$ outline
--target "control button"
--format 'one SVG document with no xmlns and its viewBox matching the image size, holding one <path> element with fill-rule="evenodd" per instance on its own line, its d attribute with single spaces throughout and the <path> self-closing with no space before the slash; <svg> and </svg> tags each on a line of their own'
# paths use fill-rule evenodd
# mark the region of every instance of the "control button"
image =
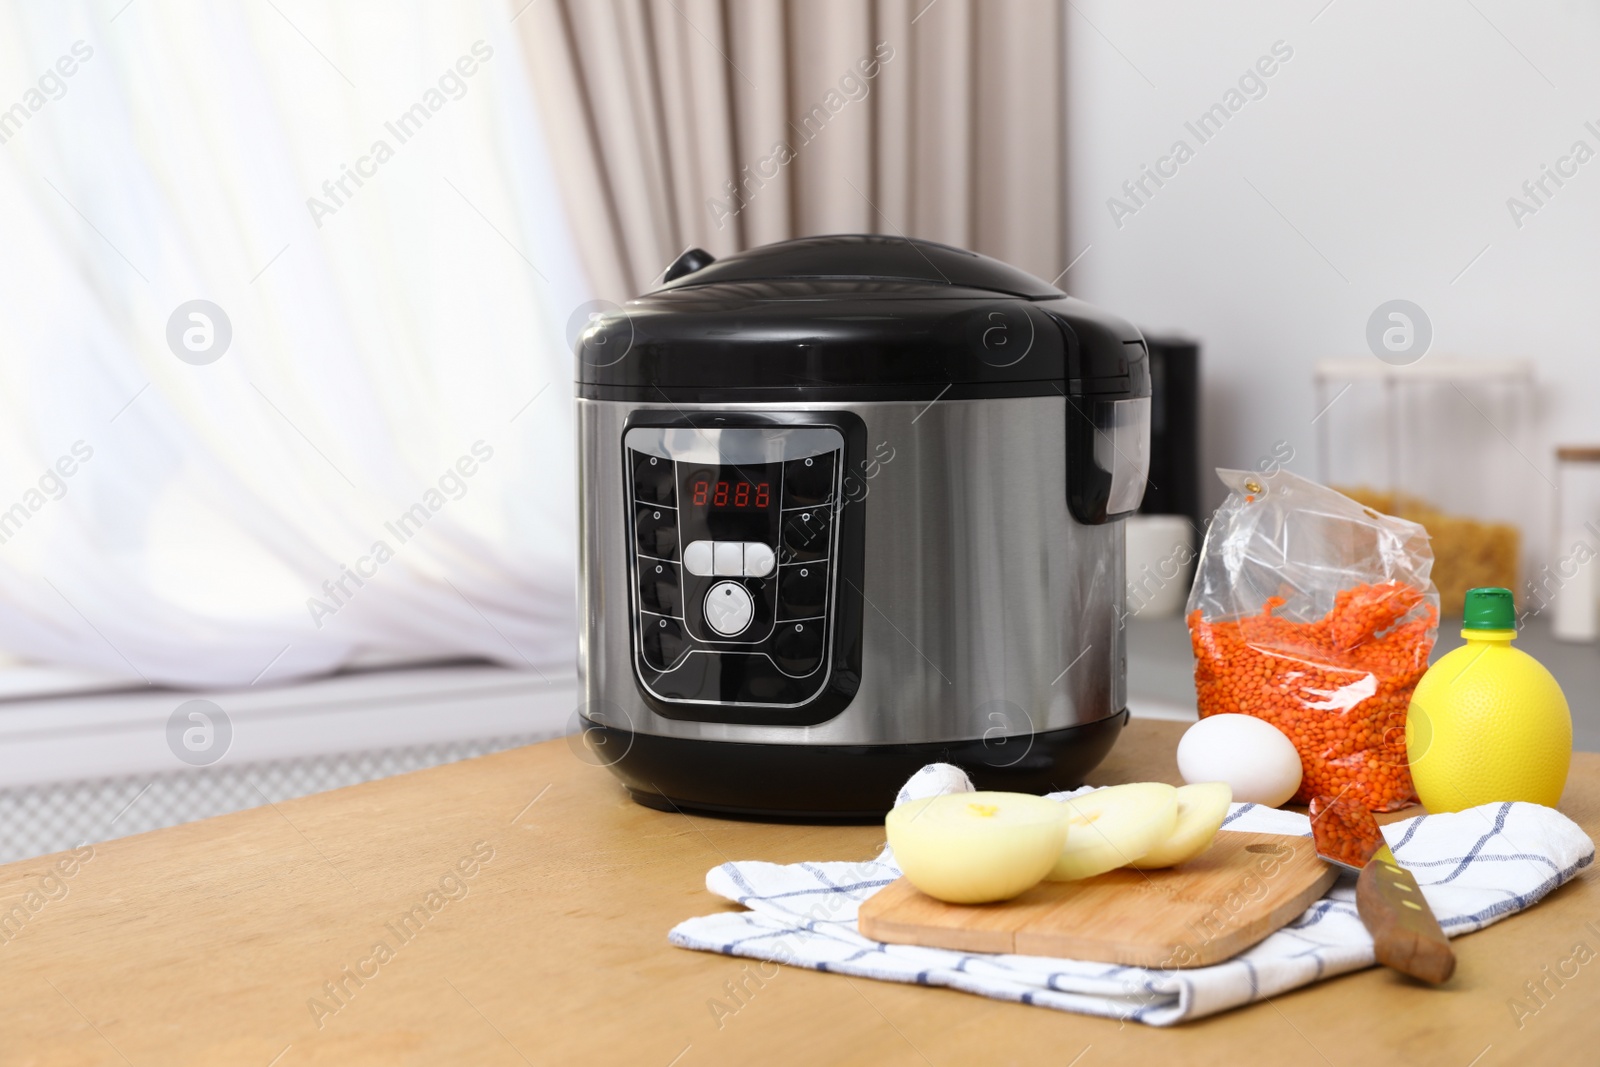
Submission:
<svg viewBox="0 0 1600 1067">
<path fill-rule="evenodd" d="M 780 626 L 774 640 L 773 647 L 776 661 L 781 670 L 792 675 L 807 675 L 820 665 L 824 650 L 825 626 L 822 619 L 787 623 Z"/>
<path fill-rule="evenodd" d="M 706 576 L 713 574 L 713 542 L 706 540 L 696 540 L 685 547 L 683 554 L 683 565 L 691 575 Z"/>
<path fill-rule="evenodd" d="M 641 618 L 641 641 L 643 658 L 648 665 L 658 671 L 665 671 L 675 664 L 685 653 L 689 643 L 678 620 L 644 614 Z"/>
<path fill-rule="evenodd" d="M 744 572 L 744 551 L 742 542 L 718 542 L 713 543 L 714 560 L 712 573 L 718 576 L 741 576 Z"/>
<path fill-rule="evenodd" d="M 639 597 L 642 610 L 667 615 L 679 616 L 683 615 L 682 606 L 681 579 L 678 565 L 642 557 L 639 561 Z"/>
<path fill-rule="evenodd" d="M 739 583 L 726 581 L 715 584 L 707 594 L 704 605 L 704 612 L 707 624 L 717 633 L 723 636 L 734 636 L 744 631 L 750 624 L 754 614 L 754 602 L 749 592 Z"/>
<path fill-rule="evenodd" d="M 782 620 L 800 619 L 823 615 L 825 611 L 827 591 L 827 563 L 808 563 L 785 566 L 780 573 L 777 608 L 777 619 Z"/>
<path fill-rule="evenodd" d="M 788 462 L 784 466 L 783 508 L 810 507 L 831 502 L 834 480 L 834 467 L 836 452 L 829 453 Z"/>
<path fill-rule="evenodd" d="M 675 506 L 675 465 L 671 460 L 634 451 L 633 477 L 635 502 Z"/>
<path fill-rule="evenodd" d="M 743 575 L 751 577 L 765 577 L 771 573 L 776 564 L 776 554 L 771 546 L 757 542 L 744 542 L 743 547 Z"/>
<path fill-rule="evenodd" d="M 810 510 L 785 512 L 782 525 L 781 562 L 786 563 L 811 561 L 826 558 L 829 550 L 830 510 L 825 506 Z"/>
<path fill-rule="evenodd" d="M 772 547 L 760 542 L 729 542 L 698 540 L 690 543 L 685 549 L 683 557 L 684 565 L 690 574 L 701 576 L 737 576 L 764 577 L 771 574 L 776 564 L 776 553 Z"/>
<path fill-rule="evenodd" d="M 644 555 L 675 561 L 678 557 L 678 543 L 676 511 L 670 508 L 645 506 L 639 508 L 636 518 L 636 527 L 638 552 Z"/>
</svg>

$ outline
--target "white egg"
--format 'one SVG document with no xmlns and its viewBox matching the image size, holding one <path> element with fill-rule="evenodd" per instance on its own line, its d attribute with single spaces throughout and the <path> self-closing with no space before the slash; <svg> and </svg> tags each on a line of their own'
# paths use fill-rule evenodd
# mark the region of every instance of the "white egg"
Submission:
<svg viewBox="0 0 1600 1067">
<path fill-rule="evenodd" d="M 1225 782 L 1232 788 L 1234 801 L 1276 807 L 1289 800 L 1300 786 L 1303 770 L 1297 750 L 1287 736 L 1268 722 L 1245 714 L 1219 714 L 1199 720 L 1185 732 L 1177 748 L 1178 769 L 1186 783 Z"/>
</svg>

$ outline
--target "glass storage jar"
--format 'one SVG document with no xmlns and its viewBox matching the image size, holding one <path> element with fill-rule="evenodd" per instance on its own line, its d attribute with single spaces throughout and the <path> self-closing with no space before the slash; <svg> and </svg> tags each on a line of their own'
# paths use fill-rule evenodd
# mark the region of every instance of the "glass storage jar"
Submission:
<svg viewBox="0 0 1600 1067">
<path fill-rule="evenodd" d="M 1555 489 L 1552 477 L 1531 459 L 1535 393 L 1532 362 L 1518 359 L 1464 359 L 1439 356 L 1399 367 L 1371 357 L 1321 360 L 1314 368 L 1319 480 L 1383 512 L 1418 521 L 1430 532 L 1435 556 L 1433 575 L 1444 617 L 1459 617 L 1468 588 L 1501 585 L 1524 594 L 1518 575 L 1530 572 L 1529 546 L 1543 545 L 1545 504 Z"/>
</svg>

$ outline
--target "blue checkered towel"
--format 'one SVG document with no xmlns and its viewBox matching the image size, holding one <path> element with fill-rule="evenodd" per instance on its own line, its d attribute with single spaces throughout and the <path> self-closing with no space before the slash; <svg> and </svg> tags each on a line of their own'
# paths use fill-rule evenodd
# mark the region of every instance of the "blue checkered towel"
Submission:
<svg viewBox="0 0 1600 1067">
<path fill-rule="evenodd" d="M 868 978 L 947 987 L 1004 1000 L 1164 1026 L 1208 1015 L 1373 964 L 1373 946 L 1354 904 L 1354 877 L 1348 874 L 1295 921 L 1230 961 L 1203 968 L 1162 970 L 1018 955 L 982 954 L 882 943 L 860 936 L 855 921 L 860 902 L 901 875 L 888 848 L 872 860 L 781 865 L 757 861 L 728 862 L 707 873 L 707 889 L 748 909 L 686 920 L 670 932 L 673 945 Z M 1418 817 L 1384 827 L 1385 836 L 1399 861 L 1414 873 L 1446 935 L 1470 933 L 1532 905 L 1593 861 L 1595 845 L 1575 823 L 1555 810 L 1527 803 L 1498 803 L 1454 813 Z M 1230 830 L 1310 836 L 1309 819 L 1296 813 L 1236 803 L 1224 825 Z M 959 769 L 937 764 L 919 771 L 901 792 L 899 800 L 972 789 Z"/>
</svg>

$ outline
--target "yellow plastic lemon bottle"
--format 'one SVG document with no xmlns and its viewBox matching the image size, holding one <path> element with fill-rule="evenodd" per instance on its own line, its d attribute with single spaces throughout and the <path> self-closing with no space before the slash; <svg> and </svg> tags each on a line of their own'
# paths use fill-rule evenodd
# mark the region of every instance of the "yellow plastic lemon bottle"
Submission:
<svg viewBox="0 0 1600 1067">
<path fill-rule="evenodd" d="M 1568 704 L 1558 683 L 1542 664 L 1510 643 L 1516 638 L 1514 601 L 1509 589 L 1493 587 L 1467 591 L 1461 633 L 1467 644 L 1447 654 L 1429 668 L 1414 691 L 1407 718 L 1406 745 L 1411 771 L 1420 800 L 1431 813 L 1454 812 L 1489 802 L 1525 801 L 1553 807 L 1561 796 L 1569 769 L 1572 747 L 1572 727 Z"/>
</svg>

